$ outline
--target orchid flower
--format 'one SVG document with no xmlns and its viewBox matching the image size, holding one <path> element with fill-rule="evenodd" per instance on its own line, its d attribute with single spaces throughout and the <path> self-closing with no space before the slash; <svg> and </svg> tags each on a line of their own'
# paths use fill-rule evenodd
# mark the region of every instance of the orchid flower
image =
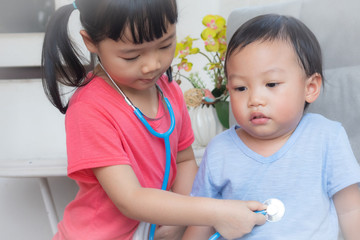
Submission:
<svg viewBox="0 0 360 240">
<path fill-rule="evenodd" d="M 174 79 L 184 78 L 190 81 L 194 88 L 198 87 L 201 85 L 205 86 L 205 83 L 198 84 L 202 81 L 198 75 L 190 74 L 190 76 L 182 75 L 180 71 L 190 72 L 193 68 L 193 63 L 190 62 L 191 55 L 195 55 L 199 54 L 204 57 L 205 57 L 208 63 L 205 64 L 204 69 L 214 83 L 214 88 L 212 92 L 216 98 L 223 97 L 225 100 L 228 95 L 226 89 L 226 80 L 224 72 L 224 63 L 227 46 L 226 37 L 226 20 L 222 17 L 218 15 L 207 15 L 202 19 L 202 23 L 206 28 L 201 32 L 200 36 L 204 44 L 204 48 L 206 52 L 202 52 L 198 47 L 193 47 L 193 43 L 199 39 L 188 36 L 176 44 L 175 58 L 180 60 L 180 62 L 172 66 L 177 66 L 177 71 L 174 72 Z"/>
</svg>

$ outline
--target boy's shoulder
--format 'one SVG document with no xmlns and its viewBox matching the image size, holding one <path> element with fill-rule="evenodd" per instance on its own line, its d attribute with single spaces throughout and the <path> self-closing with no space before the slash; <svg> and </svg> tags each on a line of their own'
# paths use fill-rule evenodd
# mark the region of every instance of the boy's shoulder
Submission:
<svg viewBox="0 0 360 240">
<path fill-rule="evenodd" d="M 321 138 L 325 141 L 331 141 L 331 139 L 336 139 L 342 132 L 346 132 L 344 128 L 340 122 L 330 119 L 329 119 L 324 116 L 320 114 L 314 113 L 308 113 L 306 114 L 305 114 L 300 123 L 297 130 L 296 129 L 297 134 L 304 134 L 307 136 L 311 136 L 315 137 L 320 140 Z"/>
<path fill-rule="evenodd" d="M 326 128 L 336 128 L 341 126 L 341 123 L 337 121 L 329 119 L 324 116 L 320 114 L 314 113 L 306 113 L 303 117 L 301 121 L 312 127 L 316 127 L 321 129 Z"/>
<path fill-rule="evenodd" d="M 206 150 L 212 152 L 215 151 L 224 151 L 228 148 L 231 147 L 236 138 L 236 129 L 235 131 L 236 126 L 235 125 L 225 130 L 214 137 L 209 143 L 206 148 L 208 149 Z"/>
</svg>

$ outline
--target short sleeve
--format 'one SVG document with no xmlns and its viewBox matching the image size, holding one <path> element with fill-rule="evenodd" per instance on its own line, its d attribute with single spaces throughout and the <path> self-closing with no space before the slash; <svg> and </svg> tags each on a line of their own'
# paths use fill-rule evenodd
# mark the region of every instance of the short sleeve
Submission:
<svg viewBox="0 0 360 240">
<path fill-rule="evenodd" d="M 164 84 L 163 83 L 162 88 L 166 88 L 170 86 L 171 90 L 169 90 L 168 94 L 172 94 L 171 100 L 173 100 L 171 104 L 175 109 L 175 106 L 178 110 L 179 114 L 178 122 L 176 122 L 176 126 L 181 125 L 178 129 L 178 151 L 180 151 L 184 150 L 190 146 L 194 141 L 194 136 L 191 124 L 191 122 L 190 118 L 184 98 L 182 91 L 178 84 L 176 82 L 172 82 L 170 83 Z"/>
<path fill-rule="evenodd" d="M 96 179 L 92 172 L 92 168 L 114 165 L 121 164 L 130 164 L 127 155 L 123 149 L 118 131 L 115 131 L 114 126 L 109 118 L 107 118 L 105 113 L 93 106 L 82 102 L 78 102 L 67 109 L 66 120 L 65 124 L 66 128 L 66 135 L 68 159 L 68 174 L 72 179 L 90 182 L 96 181 Z"/>
<path fill-rule="evenodd" d="M 209 158 L 207 149 L 205 152 L 198 171 L 194 181 L 192 189 L 191 196 L 206 197 L 215 198 L 220 199 L 221 197 L 219 191 L 217 191 L 215 185 L 214 187 L 213 182 L 211 176 L 209 162 Z"/>
<path fill-rule="evenodd" d="M 332 137 L 331 143 L 329 143 L 327 156 L 326 167 L 327 180 L 328 192 L 330 198 L 336 193 L 341 190 L 351 185 L 356 183 L 360 184 L 360 167 L 354 155 L 349 142 L 348 137 L 343 127 L 339 125 L 338 131 L 334 133 L 336 135 Z"/>
<path fill-rule="evenodd" d="M 186 106 L 185 103 L 182 106 L 182 123 L 178 147 L 179 151 L 183 150 L 190 146 L 194 141 L 194 136 L 191 123 L 190 117 Z"/>
</svg>

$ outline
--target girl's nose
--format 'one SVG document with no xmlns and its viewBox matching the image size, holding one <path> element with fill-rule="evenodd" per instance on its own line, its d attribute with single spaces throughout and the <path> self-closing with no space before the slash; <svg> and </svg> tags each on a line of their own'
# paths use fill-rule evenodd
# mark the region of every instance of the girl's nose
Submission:
<svg viewBox="0 0 360 240">
<path fill-rule="evenodd" d="M 152 55 L 150 55 L 145 59 L 141 70 L 144 75 L 154 72 L 155 72 L 161 68 L 161 64 L 160 60 L 156 54 Z"/>
</svg>

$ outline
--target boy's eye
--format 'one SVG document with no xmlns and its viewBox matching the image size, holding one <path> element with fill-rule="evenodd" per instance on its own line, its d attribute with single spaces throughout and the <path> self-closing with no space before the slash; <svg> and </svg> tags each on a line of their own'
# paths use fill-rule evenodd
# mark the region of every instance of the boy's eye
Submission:
<svg viewBox="0 0 360 240">
<path fill-rule="evenodd" d="M 277 86 L 278 85 L 280 84 L 278 83 L 267 83 L 266 86 L 272 88 Z"/>
<path fill-rule="evenodd" d="M 236 91 L 240 91 L 241 92 L 246 90 L 247 88 L 243 86 L 235 88 Z"/>
</svg>

